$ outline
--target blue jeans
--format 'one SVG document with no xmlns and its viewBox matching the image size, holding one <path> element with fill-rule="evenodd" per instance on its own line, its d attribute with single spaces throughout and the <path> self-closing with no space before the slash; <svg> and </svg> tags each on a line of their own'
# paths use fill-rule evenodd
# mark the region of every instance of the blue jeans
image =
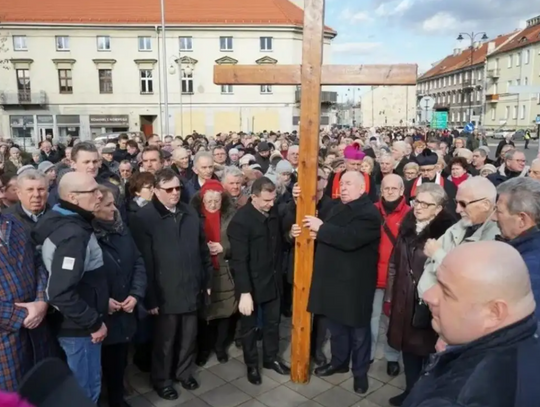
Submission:
<svg viewBox="0 0 540 407">
<path fill-rule="evenodd" d="M 63 349 L 67 357 L 67 363 L 79 385 L 83 390 L 87 397 L 97 404 L 101 390 L 101 343 L 97 344 L 92 343 L 90 336 L 86 337 L 58 337 L 60 345 Z"/>
</svg>

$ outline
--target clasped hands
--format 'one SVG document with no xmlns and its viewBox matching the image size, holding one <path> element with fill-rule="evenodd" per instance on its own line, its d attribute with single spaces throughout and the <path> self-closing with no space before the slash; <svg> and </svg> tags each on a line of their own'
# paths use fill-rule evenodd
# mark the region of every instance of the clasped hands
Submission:
<svg viewBox="0 0 540 407">
<path fill-rule="evenodd" d="M 120 302 L 115 300 L 111 298 L 109 298 L 109 314 L 113 314 L 118 311 L 122 310 L 127 313 L 132 313 L 137 303 L 137 299 L 136 298 L 132 296 L 128 296 L 123 302 Z"/>
<path fill-rule="evenodd" d="M 221 244 L 216 242 L 208 242 L 207 244 L 211 255 L 214 256 L 219 254 L 223 252 L 223 248 Z"/>
</svg>

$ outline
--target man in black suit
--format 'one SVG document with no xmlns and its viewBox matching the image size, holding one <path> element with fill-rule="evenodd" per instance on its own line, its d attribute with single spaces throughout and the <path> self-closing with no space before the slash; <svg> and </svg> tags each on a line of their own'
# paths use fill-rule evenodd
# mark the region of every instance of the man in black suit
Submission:
<svg viewBox="0 0 540 407">
<path fill-rule="evenodd" d="M 270 179 L 263 177 L 253 182 L 251 200 L 236 213 L 229 225 L 227 232 L 230 241 L 231 253 L 230 261 L 234 275 L 236 291 L 239 296 L 239 310 L 241 314 L 241 332 L 245 362 L 247 366 L 248 379 L 250 383 L 257 385 L 262 384 L 258 364 L 258 356 L 256 332 L 258 311 L 263 311 L 263 368 L 271 369 L 282 375 L 288 375 L 291 369 L 278 360 L 279 338 L 281 275 L 282 230 L 276 207 L 274 205 L 276 198 L 276 188 Z"/>
</svg>

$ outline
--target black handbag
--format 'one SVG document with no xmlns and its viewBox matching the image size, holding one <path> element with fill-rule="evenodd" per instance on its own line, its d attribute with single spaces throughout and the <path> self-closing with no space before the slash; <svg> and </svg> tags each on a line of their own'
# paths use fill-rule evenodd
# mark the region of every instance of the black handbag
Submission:
<svg viewBox="0 0 540 407">
<path fill-rule="evenodd" d="M 432 317 L 431 312 L 427 304 L 419 297 L 417 287 L 418 289 L 418 283 L 415 278 L 412 269 L 408 253 L 406 250 L 407 264 L 408 262 L 409 275 L 413 283 L 414 291 L 414 297 L 413 314 L 411 324 L 414 328 L 419 329 L 428 329 L 432 327 L 431 323 Z"/>
</svg>

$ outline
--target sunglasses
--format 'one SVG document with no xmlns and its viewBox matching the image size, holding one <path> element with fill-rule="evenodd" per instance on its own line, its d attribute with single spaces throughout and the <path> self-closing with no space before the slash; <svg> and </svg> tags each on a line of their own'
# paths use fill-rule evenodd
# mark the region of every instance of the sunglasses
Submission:
<svg viewBox="0 0 540 407">
<path fill-rule="evenodd" d="M 173 192 L 180 192 L 182 188 L 179 186 L 175 187 L 165 188 L 158 188 L 164 191 L 169 194 Z"/>
<path fill-rule="evenodd" d="M 468 207 L 469 205 L 480 202 L 486 199 L 487 198 L 482 198 L 480 199 L 474 200 L 469 202 L 461 201 L 462 200 L 457 200 L 455 201 L 457 205 L 458 205 L 464 209 Z"/>
</svg>

